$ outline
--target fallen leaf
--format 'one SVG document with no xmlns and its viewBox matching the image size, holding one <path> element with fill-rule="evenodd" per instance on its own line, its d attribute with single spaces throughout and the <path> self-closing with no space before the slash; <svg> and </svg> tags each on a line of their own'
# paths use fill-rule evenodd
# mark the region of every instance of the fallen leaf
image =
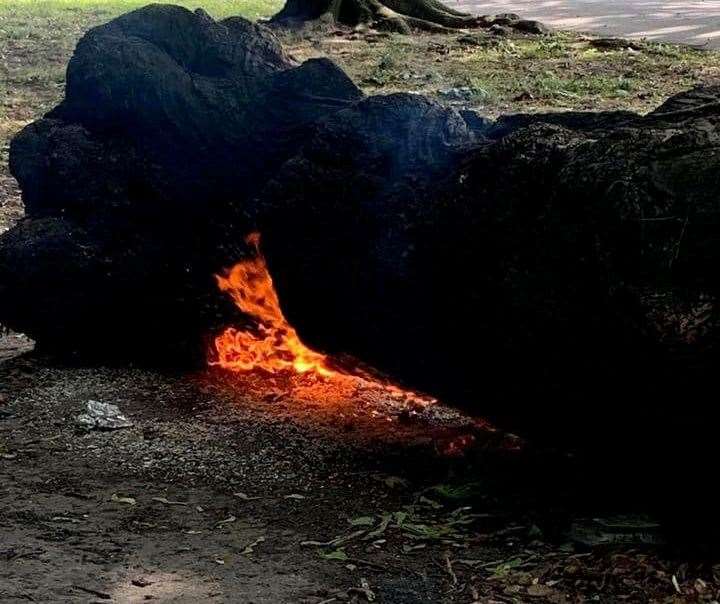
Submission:
<svg viewBox="0 0 720 604">
<path fill-rule="evenodd" d="M 502 576 L 506 575 L 509 571 L 521 565 L 523 561 L 521 558 L 515 558 L 508 561 L 504 562 L 500 564 L 492 570 L 493 574 L 497 576 Z"/>
<path fill-rule="evenodd" d="M 422 549 L 426 548 L 428 544 L 422 543 L 417 545 L 411 546 L 406 544 L 402 546 L 403 552 L 404 553 L 408 553 Z"/>
<path fill-rule="evenodd" d="M 248 555 L 254 553 L 254 548 L 258 545 L 266 541 L 266 539 L 263 535 L 253 542 L 245 547 L 241 553 L 244 555 Z"/>
<path fill-rule="evenodd" d="M 363 517 L 357 517 L 349 520 L 350 526 L 372 526 L 374 523 L 374 516 L 361 516 Z"/>
<path fill-rule="evenodd" d="M 316 541 L 305 541 L 301 542 L 301 546 L 328 547 L 337 547 L 365 534 L 365 530 L 359 530 L 347 535 L 339 536 L 329 541 L 324 542 Z"/>
<path fill-rule="evenodd" d="M 218 526 L 226 524 L 234 523 L 237 519 L 235 516 L 231 515 L 229 517 L 223 520 L 217 522 L 215 526 Z"/>
<path fill-rule="evenodd" d="M 169 500 L 163 497 L 153 497 L 152 500 L 166 505 L 175 506 L 187 506 L 190 504 L 186 502 L 176 501 Z"/>
<path fill-rule="evenodd" d="M 232 494 L 236 497 L 242 500 L 247 501 L 251 501 L 255 500 L 260 499 L 260 497 L 254 496 L 248 496 L 246 493 L 240 492 L 239 492 Z"/>
<path fill-rule="evenodd" d="M 390 523 L 393 517 L 391 514 L 384 514 L 381 521 L 379 527 L 367 534 L 363 539 L 363 540 L 367 541 L 375 539 L 383 535 Z"/>
<path fill-rule="evenodd" d="M 329 560 L 333 560 L 346 561 L 348 558 L 347 554 L 341 549 L 338 549 L 331 552 L 320 552 L 320 556 L 324 559 Z"/>
<path fill-rule="evenodd" d="M 679 585 L 676 575 L 672 575 L 672 579 L 671 579 L 673 586 L 678 594 L 681 594 L 682 592 Z"/>
<path fill-rule="evenodd" d="M 300 494 L 289 494 L 291 495 L 287 495 L 283 498 L 287 499 L 298 500 L 302 500 L 306 499 L 306 497 Z"/>
</svg>

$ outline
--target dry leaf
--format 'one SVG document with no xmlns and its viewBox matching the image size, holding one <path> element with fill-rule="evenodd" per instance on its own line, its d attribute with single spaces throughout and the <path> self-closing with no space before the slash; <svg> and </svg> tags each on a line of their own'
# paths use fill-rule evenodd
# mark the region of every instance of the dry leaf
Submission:
<svg viewBox="0 0 720 604">
<path fill-rule="evenodd" d="M 216 526 L 218 526 L 235 522 L 237 519 L 235 516 L 231 515 L 229 517 L 216 523 Z"/>
<path fill-rule="evenodd" d="M 175 506 L 187 506 L 190 504 L 186 502 L 176 501 L 169 500 L 163 497 L 153 497 L 152 500 L 166 505 Z"/>
<path fill-rule="evenodd" d="M 254 548 L 258 545 L 266 540 L 265 536 L 261 536 L 253 542 L 244 548 L 241 553 L 245 555 L 248 555 L 254 553 Z"/>
<path fill-rule="evenodd" d="M 239 492 L 232 494 L 236 497 L 242 500 L 247 501 L 251 501 L 260 499 L 260 497 L 254 496 L 248 496 L 246 493 L 240 492 Z"/>
</svg>

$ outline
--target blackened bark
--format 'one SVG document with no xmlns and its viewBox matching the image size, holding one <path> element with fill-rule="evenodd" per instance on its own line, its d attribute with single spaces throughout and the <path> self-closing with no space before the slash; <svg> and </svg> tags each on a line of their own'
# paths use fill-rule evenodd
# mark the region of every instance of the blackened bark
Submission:
<svg viewBox="0 0 720 604">
<path fill-rule="evenodd" d="M 405 382 L 523 433 L 584 446 L 633 442 L 638 460 L 650 439 L 677 438 L 678 429 L 695 435 L 714 422 L 701 390 L 712 386 L 717 362 L 720 240 L 720 106 L 717 89 L 704 89 L 676 97 L 646 117 L 625 113 L 510 116 L 493 123 L 472 113 L 455 111 L 421 96 L 403 94 L 365 98 L 340 69 L 324 59 L 295 66 L 269 31 L 236 18 L 221 22 L 174 7 L 154 6 L 127 15 L 86 34 L 70 64 L 66 99 L 52 114 L 22 130 L 11 146 L 11 167 L 23 190 L 28 218 L 0 238 L 0 322 L 33 337 L 43 349 L 95 360 L 109 356 L 132 360 L 203 360 L 207 338 L 243 318 L 215 286 L 212 274 L 242 259 L 244 236 L 258 227 L 283 307 L 306 341 L 322 350 L 352 354 Z M 682 447 L 711 441 L 700 436 Z"/>
<path fill-rule="evenodd" d="M 68 68 L 66 99 L 44 119 L 26 127 L 11 144 L 11 169 L 22 189 L 28 219 L 3 238 L 0 247 L 0 321 L 37 339 L 39 346 L 86 356 L 146 356 L 152 361 L 204 358 L 209 325 L 226 323 L 233 306 L 217 298 L 213 274 L 243 254 L 243 236 L 253 225 L 253 200 L 266 180 L 301 146 L 313 122 L 346 106 L 363 96 L 342 71 L 325 59 L 297 65 L 285 54 L 272 32 L 237 17 L 216 23 L 203 12 L 194 13 L 178 7 L 156 5 L 135 11 L 88 32 L 79 43 Z"/>
</svg>

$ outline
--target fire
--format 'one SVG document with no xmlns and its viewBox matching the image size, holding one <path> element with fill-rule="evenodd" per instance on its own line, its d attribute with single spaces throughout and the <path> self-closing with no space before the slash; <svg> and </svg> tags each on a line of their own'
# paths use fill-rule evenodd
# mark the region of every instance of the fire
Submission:
<svg viewBox="0 0 720 604">
<path fill-rule="evenodd" d="M 236 304 L 245 314 L 254 318 L 257 324 L 256 332 L 238 330 L 232 326 L 214 340 L 218 358 L 216 364 L 226 369 L 237 371 L 252 371 L 258 369 L 273 373 L 292 370 L 300 374 L 312 373 L 329 378 L 337 373 L 328 367 L 326 356 L 312 350 L 303 344 L 296 331 L 285 318 L 265 260 L 259 249 L 260 233 L 252 233 L 245 241 L 255 249 L 255 255 L 236 264 L 223 275 L 215 275 L 219 288 L 230 295 Z"/>
<path fill-rule="evenodd" d="M 259 370 L 273 375 L 317 377 L 324 385 L 324 394 L 320 394 L 312 384 L 305 382 L 302 386 L 303 390 L 321 398 L 338 400 L 352 398 L 358 389 L 372 390 L 392 399 L 404 401 L 412 405 L 425 406 L 434 403 L 434 399 L 409 391 L 379 379 L 376 375 L 358 367 L 351 371 L 333 366 L 328 357 L 307 347 L 285 317 L 264 257 L 260 250 L 260 235 L 254 232 L 245 240 L 255 251 L 252 256 L 241 261 L 215 278 L 220 290 L 228 294 L 242 312 L 255 321 L 255 329 L 241 330 L 231 326 L 215 339 L 215 354 L 211 364 L 236 372 L 251 373 Z"/>
</svg>

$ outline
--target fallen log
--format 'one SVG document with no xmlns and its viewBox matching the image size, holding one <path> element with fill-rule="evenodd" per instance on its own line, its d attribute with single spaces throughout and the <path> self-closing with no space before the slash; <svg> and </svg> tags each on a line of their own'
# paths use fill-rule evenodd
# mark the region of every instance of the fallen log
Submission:
<svg viewBox="0 0 720 604">
<path fill-rule="evenodd" d="M 41 348 L 94 360 L 107 357 L 158 362 L 205 359 L 208 339 L 230 324 L 252 323 L 217 288 L 213 275 L 252 252 L 243 244 L 246 234 L 258 229 L 284 310 L 305 341 L 323 352 L 350 354 L 403 382 L 523 433 L 595 447 L 611 435 L 626 444 L 641 434 L 662 440 L 681 415 L 693 430 L 708 418 L 700 392 L 711 383 L 717 354 L 718 160 L 718 91 L 712 88 L 681 95 L 646 117 L 620 112 L 505 117 L 494 123 L 416 95 L 401 94 L 366 98 L 335 65 L 322 59 L 295 65 L 268 31 L 238 18 L 216 22 L 203 13 L 152 5 L 88 32 L 69 65 L 66 99 L 45 118 L 25 128 L 11 144 L 11 167 L 22 189 L 28 218 L 0 239 L 0 322 L 35 339 Z"/>
<path fill-rule="evenodd" d="M 12 142 L 10 168 L 21 186 L 27 217 L 0 242 L 0 322 L 30 335 L 41 348 L 93 358 L 112 356 L 122 359 L 145 358 L 153 362 L 205 359 L 207 339 L 213 329 L 238 319 L 234 306 L 219 296 L 212 275 L 244 254 L 243 235 L 253 227 L 252 200 L 272 173 L 300 147 L 312 123 L 364 96 L 344 73 L 327 60 L 311 60 L 299 66 L 289 58 L 271 32 L 237 17 L 216 22 L 200 10 L 194 13 L 178 7 L 154 5 L 128 14 L 88 32 L 80 42 L 68 66 L 66 99 L 43 119 L 26 127 Z M 139 344 L 152 338 L 153 346 Z"/>
<path fill-rule="evenodd" d="M 400 135 L 392 149 L 353 126 L 373 99 L 364 100 L 326 119 L 296 157 L 285 163 L 263 195 L 265 252 L 287 315 L 304 340 L 321 351 L 352 353 L 404 381 L 524 433 L 603 448 L 609 435 L 642 448 L 651 440 L 669 439 L 684 418 L 691 433 L 710 417 L 702 391 L 712 385 L 718 332 L 716 261 L 720 252 L 719 158 L 718 107 L 706 99 L 719 91 L 711 89 L 679 96 L 645 118 L 626 114 L 507 118 L 485 130 L 485 140 L 447 171 L 400 174 L 371 168 L 372 187 L 366 181 L 370 157 L 376 166 L 391 165 L 404 145 Z M 321 152 L 340 136 L 354 154 L 330 164 Z"/>
</svg>

